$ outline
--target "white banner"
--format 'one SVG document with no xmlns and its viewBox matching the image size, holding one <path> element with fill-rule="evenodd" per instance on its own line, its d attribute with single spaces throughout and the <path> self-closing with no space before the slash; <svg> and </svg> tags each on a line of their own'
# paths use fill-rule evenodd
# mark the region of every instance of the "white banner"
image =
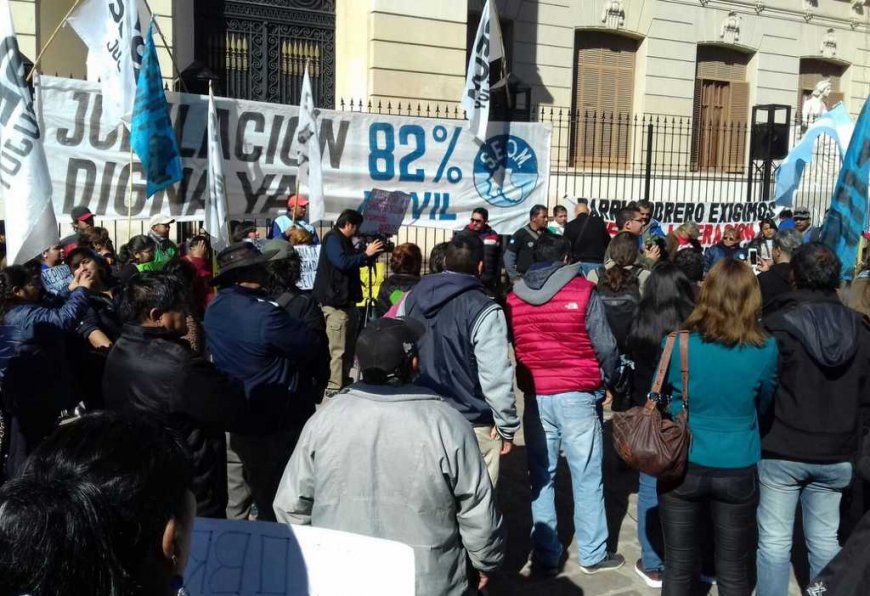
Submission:
<svg viewBox="0 0 870 596">
<path fill-rule="evenodd" d="M 529 210 L 536 203 L 547 204 L 551 125 L 538 123 L 490 123 L 488 141 L 480 147 L 460 121 L 321 110 L 319 123 L 327 220 L 334 220 L 344 208 L 359 208 L 372 188 L 406 191 L 413 197 L 403 224 L 453 229 L 465 227 L 475 207 L 487 207 L 491 224 L 499 233 L 512 233 L 527 222 Z M 130 170 L 129 134 L 124 130 L 100 127 L 102 101 L 97 84 L 43 76 L 41 94 L 46 147 L 58 214 L 68 214 L 74 205 L 87 205 L 98 218 L 126 219 Z M 287 198 L 295 189 L 297 164 L 292 145 L 298 118 L 298 107 L 216 97 L 224 156 L 230 218 L 272 217 L 285 212 Z M 207 96 L 167 93 L 172 119 L 178 132 L 185 177 L 177 186 L 146 201 L 140 163 L 134 162 L 134 200 L 130 210 L 135 219 L 144 219 L 162 211 L 178 220 L 202 219 L 207 183 Z"/>
</svg>

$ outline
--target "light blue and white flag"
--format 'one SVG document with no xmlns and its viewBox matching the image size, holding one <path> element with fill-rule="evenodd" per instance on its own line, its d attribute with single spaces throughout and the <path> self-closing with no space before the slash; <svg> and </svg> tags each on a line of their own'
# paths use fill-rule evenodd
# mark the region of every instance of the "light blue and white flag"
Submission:
<svg viewBox="0 0 870 596">
<path fill-rule="evenodd" d="M 820 241 L 836 252 L 842 263 L 841 279 L 847 281 L 852 279 L 857 256 L 858 247 L 863 233 L 867 226 L 868 210 L 868 182 L 870 182 L 870 101 L 865 101 L 848 147 L 832 198 L 830 207 L 821 232 Z"/>
<path fill-rule="evenodd" d="M 802 175 L 806 165 L 812 161 L 814 145 L 817 138 L 823 134 L 832 137 L 837 144 L 841 163 L 847 149 L 855 126 L 842 101 L 831 110 L 822 115 L 809 126 L 800 142 L 791 150 L 786 158 L 780 165 L 776 178 L 775 196 L 778 206 L 792 208 L 794 193 L 799 187 Z"/>
<path fill-rule="evenodd" d="M 220 126 L 211 83 L 209 89 L 208 122 L 208 191 L 205 201 L 205 228 L 211 238 L 212 249 L 217 253 L 230 245 L 227 216 L 227 202 L 223 162 L 224 156 L 220 136 Z"/>
<path fill-rule="evenodd" d="M 182 165 L 175 131 L 171 122 L 158 58 L 152 35 L 154 25 L 153 19 L 146 34 L 145 49 L 137 86 L 136 100 L 134 106 L 131 133 L 131 145 L 141 161 L 147 183 L 146 194 L 149 198 L 161 190 L 182 180 Z"/>
<path fill-rule="evenodd" d="M 0 0 L 0 53 L 3 57 L 3 75 L 0 84 L 3 111 L 0 124 L 0 196 L 5 206 L 7 259 L 10 264 L 22 264 L 40 255 L 48 247 L 58 242 L 58 229 L 51 199 L 52 187 L 41 135 L 29 88 L 25 82 L 25 69 L 14 29 L 8 0 Z"/>
</svg>

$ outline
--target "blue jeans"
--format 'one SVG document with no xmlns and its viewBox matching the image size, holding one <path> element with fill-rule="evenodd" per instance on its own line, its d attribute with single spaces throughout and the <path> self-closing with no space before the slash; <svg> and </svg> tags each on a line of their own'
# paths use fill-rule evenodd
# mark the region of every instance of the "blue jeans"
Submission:
<svg viewBox="0 0 870 596">
<path fill-rule="evenodd" d="M 565 452 L 571 476 L 574 504 L 574 524 L 581 566 L 591 566 L 600 562 L 606 555 L 608 532 L 604 504 L 602 469 L 603 458 L 602 401 L 603 393 L 571 392 L 553 395 L 525 394 L 524 429 L 532 497 L 531 505 L 533 524 L 531 535 L 534 561 L 538 564 L 549 567 L 558 567 L 563 550 L 558 538 L 555 502 L 555 477 L 560 450 Z"/>
<path fill-rule="evenodd" d="M 759 542 L 757 556 L 758 581 L 757 596 L 786 596 L 788 591 L 793 528 L 797 504 L 801 503 L 804 532 L 809 555 L 810 577 L 815 577 L 840 550 L 837 535 L 840 517 L 839 508 L 843 490 L 849 485 L 852 477 L 852 465 L 848 462 L 833 464 L 816 464 L 770 459 L 764 459 L 757 464 L 761 489 L 758 513 Z"/>
<path fill-rule="evenodd" d="M 584 261 L 580 263 L 580 270 L 585 278 L 592 271 L 596 270 L 604 266 L 603 263 L 589 262 Z"/>
<path fill-rule="evenodd" d="M 637 530 L 638 538 L 641 548 L 641 555 L 644 571 L 661 571 L 664 566 L 662 558 L 664 553 L 662 532 L 657 491 L 657 478 L 640 472 L 639 477 L 639 483 L 637 509 Z"/>
</svg>

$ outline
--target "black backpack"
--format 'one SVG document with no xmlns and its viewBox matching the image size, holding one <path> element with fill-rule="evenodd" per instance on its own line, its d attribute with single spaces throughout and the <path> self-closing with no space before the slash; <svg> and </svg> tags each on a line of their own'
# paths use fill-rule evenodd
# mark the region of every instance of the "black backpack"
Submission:
<svg viewBox="0 0 870 596">
<path fill-rule="evenodd" d="M 639 285 L 639 278 L 642 268 L 634 266 L 632 273 L 638 282 L 618 293 L 612 293 L 599 290 L 599 296 L 604 306 L 608 323 L 621 352 L 626 352 L 626 342 L 631 325 L 637 314 L 640 300 Z M 602 267 L 598 271 L 599 282 L 604 276 L 606 270 Z"/>
</svg>

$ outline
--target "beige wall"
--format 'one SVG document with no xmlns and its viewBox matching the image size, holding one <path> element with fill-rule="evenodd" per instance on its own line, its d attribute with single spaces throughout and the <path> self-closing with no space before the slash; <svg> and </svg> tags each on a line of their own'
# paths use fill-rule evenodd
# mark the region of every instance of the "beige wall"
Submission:
<svg viewBox="0 0 870 596">
<path fill-rule="evenodd" d="M 43 73 L 65 77 L 85 78 L 86 74 L 85 62 L 87 53 L 86 47 L 71 28 L 63 25 L 50 45 L 46 50 L 38 70 Z M 39 43 L 42 48 L 73 5 L 75 0 L 44 0 L 38 3 L 39 23 Z M 32 55 L 31 60 L 36 58 Z"/>
<path fill-rule="evenodd" d="M 17 34 L 18 42 L 20 51 L 31 60 L 35 60 L 37 52 L 36 47 L 36 40 L 38 33 L 38 20 L 36 10 L 36 0 L 11 0 L 9 1 L 14 26 Z"/>
</svg>

